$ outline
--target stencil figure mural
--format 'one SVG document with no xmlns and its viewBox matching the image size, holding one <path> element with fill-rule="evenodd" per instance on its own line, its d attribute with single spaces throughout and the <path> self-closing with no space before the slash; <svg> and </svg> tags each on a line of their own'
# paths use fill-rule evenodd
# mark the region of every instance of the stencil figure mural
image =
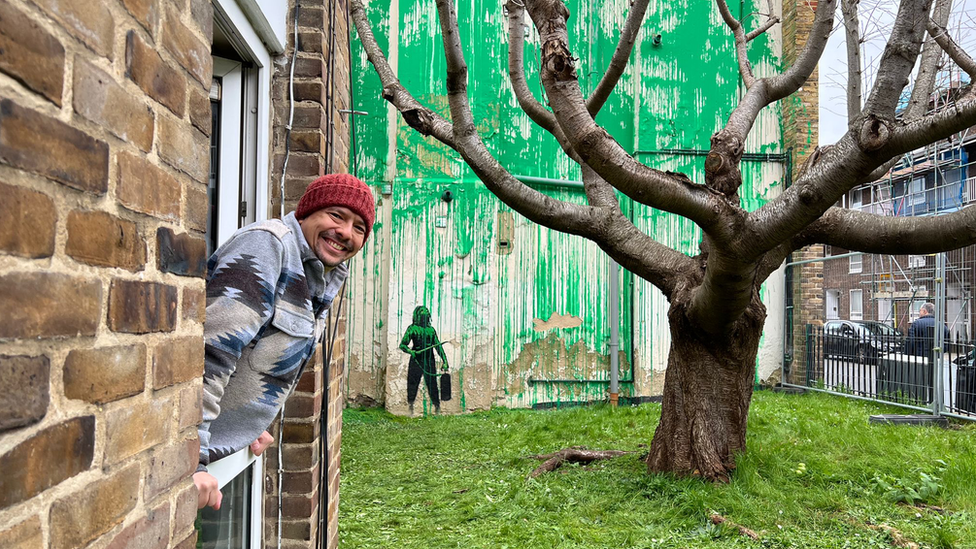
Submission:
<svg viewBox="0 0 976 549">
<path fill-rule="evenodd" d="M 410 356 L 407 374 L 407 398 L 410 415 L 414 414 L 414 405 L 418 392 L 420 381 L 422 377 L 435 412 L 439 414 L 441 400 L 450 400 L 450 377 L 447 372 L 449 367 L 446 354 L 434 328 L 431 324 L 431 314 L 427 306 L 419 305 L 414 310 L 412 320 L 401 340 L 399 348 Z M 438 374 L 434 354 L 435 350 L 442 360 L 442 373 Z M 438 390 L 438 375 L 441 376 L 441 391 Z"/>
</svg>

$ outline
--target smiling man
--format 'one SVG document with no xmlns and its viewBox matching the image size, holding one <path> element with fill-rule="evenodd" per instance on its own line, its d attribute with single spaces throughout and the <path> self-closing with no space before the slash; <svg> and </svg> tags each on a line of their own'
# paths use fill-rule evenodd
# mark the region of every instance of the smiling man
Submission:
<svg viewBox="0 0 976 549">
<path fill-rule="evenodd" d="M 206 321 L 204 326 L 205 350 L 203 421 L 199 428 L 201 462 L 193 478 L 199 492 L 198 505 L 219 509 L 222 497 L 216 480 L 207 470 L 208 464 L 247 447 L 258 456 L 273 440 L 267 430 L 296 384 L 317 343 L 321 341 L 328 312 L 349 272 L 346 261 L 360 251 L 372 228 L 375 216 L 373 194 L 363 182 L 348 174 L 330 174 L 315 180 L 301 197 L 297 209 L 282 220 L 267 220 L 240 229 L 211 256 L 208 266 Z"/>
</svg>

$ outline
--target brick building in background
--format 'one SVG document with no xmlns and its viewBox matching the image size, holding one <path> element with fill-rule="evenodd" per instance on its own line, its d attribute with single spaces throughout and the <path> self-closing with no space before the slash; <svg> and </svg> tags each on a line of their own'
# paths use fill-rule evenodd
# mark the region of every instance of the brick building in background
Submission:
<svg viewBox="0 0 976 549">
<path fill-rule="evenodd" d="M 288 212 L 309 182 L 327 170 L 346 171 L 348 145 L 349 47 L 345 1 L 298 1 L 298 55 L 290 87 L 295 3 L 266 0 L 0 0 L 0 469 L 0 547 L 14 549 L 93 547 L 195 547 L 196 492 L 189 477 L 197 465 L 197 426 L 201 416 L 206 261 L 209 252 L 241 224 L 280 215 L 282 198 Z M 283 441 L 282 547 L 317 547 L 321 464 L 330 463 L 329 548 L 336 545 L 343 328 L 340 320 L 329 388 L 324 387 L 320 352 L 287 405 Z M 249 474 L 250 512 L 240 517 L 254 547 L 277 545 L 277 447 L 272 447 L 268 466 L 243 454 L 223 472 L 230 487 Z M 320 457 L 322 398 L 329 394 L 328 430 L 333 438 L 328 459 Z M 281 177 L 286 151 L 285 128 L 291 114 L 290 89 L 294 89 L 294 116 L 286 178 Z"/>
</svg>

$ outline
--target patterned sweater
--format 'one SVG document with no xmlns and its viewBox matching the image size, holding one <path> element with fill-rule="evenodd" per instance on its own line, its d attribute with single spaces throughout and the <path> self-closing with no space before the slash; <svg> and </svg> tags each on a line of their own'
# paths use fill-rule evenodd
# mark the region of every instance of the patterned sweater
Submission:
<svg viewBox="0 0 976 549">
<path fill-rule="evenodd" d="M 328 310 L 346 278 L 348 268 L 345 262 L 327 273 L 305 239 L 293 212 L 281 220 L 271 220 L 255 223 L 239 230 L 211 256 L 208 267 L 206 322 L 204 327 L 205 355 L 203 422 L 199 427 L 200 449 L 200 472 L 210 463 L 245 448 L 267 429 L 292 391 L 316 345 L 321 340 Z"/>
</svg>

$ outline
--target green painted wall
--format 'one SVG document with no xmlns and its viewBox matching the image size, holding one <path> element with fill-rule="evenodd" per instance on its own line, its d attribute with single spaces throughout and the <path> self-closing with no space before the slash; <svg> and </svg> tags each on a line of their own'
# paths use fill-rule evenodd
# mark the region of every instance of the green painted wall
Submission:
<svg viewBox="0 0 976 549">
<path fill-rule="evenodd" d="M 378 224 L 362 255 L 354 261 L 349 294 L 347 392 L 352 399 L 383 401 L 393 412 L 405 410 L 407 355 L 396 348 L 417 304 L 428 306 L 454 372 L 455 397 L 444 409 L 454 411 L 499 405 L 528 406 L 541 402 L 604 399 L 607 383 L 564 381 L 608 379 L 610 323 L 608 316 L 609 259 L 591 242 L 534 225 L 515 213 L 511 253 L 498 253 L 499 222 L 510 210 L 489 193 L 452 150 L 411 130 L 381 98 L 379 82 L 361 49 L 354 46 L 355 109 L 370 113 L 356 119 L 354 164 L 358 175 L 374 187 L 378 196 Z M 661 153 L 662 149 L 707 150 L 710 135 L 720 128 L 740 92 L 732 41 L 711 2 L 652 2 L 631 64 L 597 121 L 640 160 L 654 167 L 681 171 L 702 182 L 704 157 Z M 498 1 L 468 0 L 457 5 L 470 77 L 469 93 L 478 128 L 487 147 L 512 174 L 579 181 L 579 168 L 564 156 L 555 140 L 520 111 L 508 83 L 505 17 Z M 374 31 L 405 86 L 419 100 L 449 118 L 444 81 L 445 65 L 433 1 L 393 0 L 388 4 L 374 1 L 368 8 Z M 621 276 L 621 361 L 624 395 L 659 394 L 668 343 L 665 302 L 657 289 L 625 272 Z M 612 0 L 598 5 L 572 0 L 570 27 L 581 82 L 586 93 L 595 86 L 611 57 L 629 0 Z M 622 199 L 625 208 L 639 228 L 686 253 L 696 254 L 700 234 L 692 223 Z M 743 206 L 752 211 L 783 185 L 783 165 L 755 161 L 744 166 Z M 776 108 L 764 110 L 746 152 L 781 153 L 781 116 Z M 755 40 L 751 48 L 759 74 L 777 68 L 776 35 Z M 526 52 L 529 82 L 539 99 L 544 97 L 537 75 L 538 36 L 530 27 Z M 576 202 L 585 200 L 579 189 L 547 188 L 551 196 Z M 553 314 L 563 318 L 565 327 L 539 329 Z M 653 46 L 650 36 L 661 33 L 661 45 Z M 440 199 L 445 191 L 453 193 L 451 203 Z"/>
</svg>

